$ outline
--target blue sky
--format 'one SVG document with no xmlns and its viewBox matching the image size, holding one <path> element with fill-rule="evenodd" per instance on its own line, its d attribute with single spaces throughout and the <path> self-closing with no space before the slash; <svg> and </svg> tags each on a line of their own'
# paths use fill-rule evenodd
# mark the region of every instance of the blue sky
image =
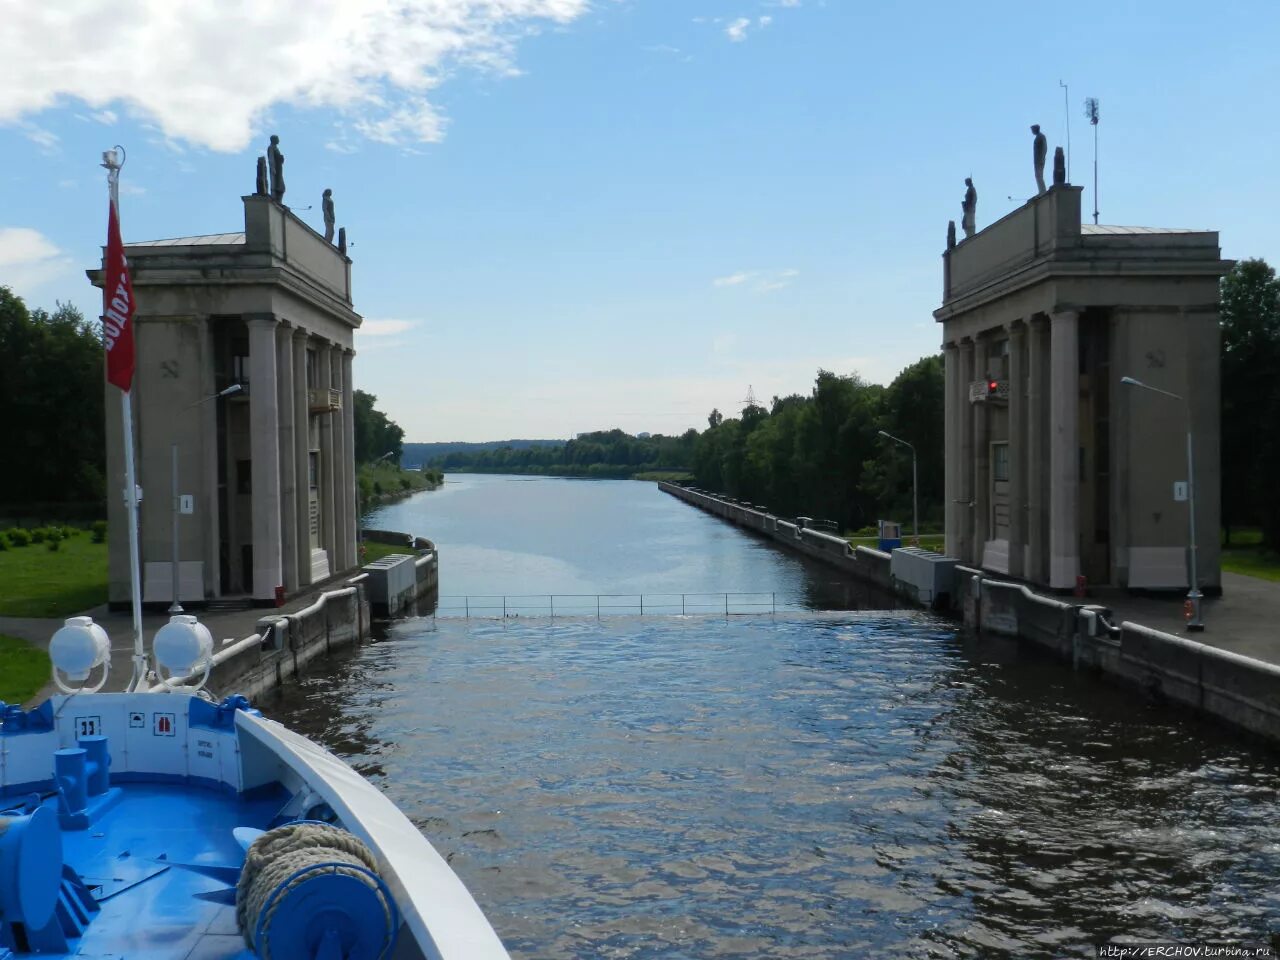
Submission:
<svg viewBox="0 0 1280 960">
<path fill-rule="evenodd" d="M 287 156 L 288 204 L 318 226 L 320 190 L 330 186 L 351 239 L 356 307 L 369 323 L 357 337 L 357 379 L 414 441 L 556 436 L 609 427 L 669 433 L 704 424 L 709 409 L 737 410 L 750 385 L 759 397 L 807 391 L 819 366 L 883 383 L 940 342 L 930 311 L 937 306 L 947 219 L 957 218 L 966 174 L 976 179 L 981 227 L 1033 191 L 1028 124 L 1039 121 L 1053 146 L 1065 142 L 1062 80 L 1069 82 L 1073 176 L 1092 208 L 1092 135 L 1081 109 L 1085 95 L 1101 98 L 1101 222 L 1219 229 L 1225 256 L 1279 258 L 1276 124 L 1280 6 L 1271 3 L 897 4 L 825 0 L 280 0 L 228 17 L 226 5 L 158 0 L 85 1 L 72 19 L 15 0 L 0 45 L 9 76 L 0 97 L 0 278 L 37 306 L 68 299 L 94 315 L 99 303 L 82 272 L 97 258 L 106 213 L 100 151 L 117 142 L 129 149 L 122 206 L 126 241 L 242 229 L 239 195 L 252 191 L 255 159 L 275 131 Z"/>
</svg>

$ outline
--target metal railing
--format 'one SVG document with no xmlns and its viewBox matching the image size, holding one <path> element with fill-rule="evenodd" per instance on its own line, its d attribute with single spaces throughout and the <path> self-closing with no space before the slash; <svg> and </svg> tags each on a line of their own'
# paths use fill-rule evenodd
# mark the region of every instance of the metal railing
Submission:
<svg viewBox="0 0 1280 960">
<path fill-rule="evenodd" d="M 542 594 L 520 595 L 440 595 L 432 615 L 436 617 L 479 618 L 501 619 L 519 617 L 547 617 L 664 616 L 717 615 L 722 616 L 776 614 L 778 606 L 777 593 L 723 593 L 638 594 Z"/>
</svg>

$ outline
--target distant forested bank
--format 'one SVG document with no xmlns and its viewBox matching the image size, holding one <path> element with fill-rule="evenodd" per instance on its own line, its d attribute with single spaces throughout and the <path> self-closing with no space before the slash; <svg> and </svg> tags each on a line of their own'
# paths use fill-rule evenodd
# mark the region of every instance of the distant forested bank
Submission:
<svg viewBox="0 0 1280 960">
<path fill-rule="evenodd" d="M 919 458 L 921 520 L 941 522 L 943 506 L 943 454 L 944 381 L 942 358 L 927 356 L 904 370 L 888 387 L 820 370 L 809 396 L 774 397 L 769 406 L 749 404 L 738 417 L 727 418 L 713 409 L 706 430 L 691 429 L 678 436 L 651 435 L 633 436 L 617 429 L 586 434 L 562 444 L 507 446 L 477 450 L 457 450 L 430 462 L 446 472 L 479 472 L 617 478 L 688 478 L 703 488 L 762 505 L 781 515 L 806 515 L 831 519 L 848 529 L 857 529 L 881 518 L 909 519 L 911 507 L 911 452 L 879 435 L 881 429 L 916 446 Z"/>
</svg>

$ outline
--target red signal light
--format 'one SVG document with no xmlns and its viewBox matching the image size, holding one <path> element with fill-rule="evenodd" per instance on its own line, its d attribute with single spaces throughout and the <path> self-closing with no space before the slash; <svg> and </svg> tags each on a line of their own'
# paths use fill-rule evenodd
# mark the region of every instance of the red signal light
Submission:
<svg viewBox="0 0 1280 960">
<path fill-rule="evenodd" d="M 996 393 L 998 389 L 998 380 L 990 380 L 988 383 L 988 392 L 992 394 Z"/>
</svg>

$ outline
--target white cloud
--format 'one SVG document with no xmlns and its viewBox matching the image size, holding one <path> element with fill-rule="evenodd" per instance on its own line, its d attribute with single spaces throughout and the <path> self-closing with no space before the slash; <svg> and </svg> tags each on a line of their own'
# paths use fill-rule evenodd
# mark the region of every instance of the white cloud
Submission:
<svg viewBox="0 0 1280 960">
<path fill-rule="evenodd" d="M 752 28 L 753 21 L 747 17 L 739 17 L 729 22 L 724 31 L 730 42 L 742 42 L 747 38 L 748 30 Z M 759 16 L 755 21 L 755 29 L 764 29 L 773 23 L 773 17 L 769 15 Z"/>
<path fill-rule="evenodd" d="M 37 230 L 23 227 L 0 227 L 0 283 L 10 287 L 21 296 L 29 298 L 32 291 L 63 273 L 72 266 L 71 258 L 67 256 L 51 241 Z"/>
<path fill-rule="evenodd" d="M 97 111 L 93 119 L 113 123 L 115 106 L 125 105 L 156 124 L 165 138 L 228 152 L 242 150 L 258 133 L 271 108 L 282 105 L 333 110 L 363 136 L 385 142 L 432 142 L 442 138 L 446 122 L 427 96 L 458 66 L 509 76 L 518 74 L 513 62 L 517 42 L 545 23 L 565 25 L 587 12 L 590 0 L 286 0 L 230 6 L 215 0 L 82 0 L 71 17 L 58 3 L 9 4 L 0 36 L 0 63 L 5 63 L 5 83 L 0 86 L 0 123 L 13 123 L 75 97 Z M 28 137 L 51 133 L 26 129 Z"/>
<path fill-rule="evenodd" d="M 741 271 L 727 276 L 714 279 L 711 284 L 716 287 L 740 286 L 750 282 L 750 289 L 757 293 L 764 293 L 782 289 L 790 285 L 799 274 L 799 270 L 792 268 L 776 270 Z"/>
<path fill-rule="evenodd" d="M 118 120 L 118 116 L 114 110 L 105 109 L 92 114 L 92 118 L 102 124 L 107 125 L 112 125 L 116 124 Z"/>
<path fill-rule="evenodd" d="M 406 332 L 418 324 L 417 320 L 389 319 L 365 319 L 358 331 L 358 335 L 373 337 L 391 336 Z"/>
<path fill-rule="evenodd" d="M 19 125 L 27 139 L 35 143 L 42 148 L 45 153 L 51 153 L 56 151 L 60 140 L 58 136 L 51 131 L 31 123 L 23 123 Z"/>
</svg>

